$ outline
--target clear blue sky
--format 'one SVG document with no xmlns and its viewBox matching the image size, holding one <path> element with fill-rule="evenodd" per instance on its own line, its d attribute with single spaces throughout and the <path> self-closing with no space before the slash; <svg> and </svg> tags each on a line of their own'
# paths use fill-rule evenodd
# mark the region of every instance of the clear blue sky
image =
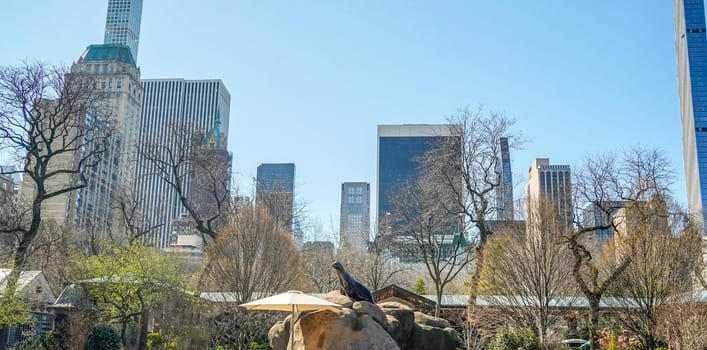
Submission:
<svg viewBox="0 0 707 350">
<path fill-rule="evenodd" d="M 551 163 L 577 165 L 588 154 L 615 150 L 638 143 L 664 150 L 676 170 L 675 192 L 679 200 L 686 203 L 676 76 L 672 0 L 550 1 L 487 1 L 345 0 L 264 1 L 216 0 L 200 1 L 144 0 L 138 62 L 144 78 L 221 78 L 232 94 L 229 139 L 241 188 L 247 190 L 260 162 L 296 162 L 298 196 L 307 202 L 310 213 L 328 223 L 330 216 L 338 224 L 340 184 L 345 181 L 368 181 L 375 188 L 376 154 L 376 124 L 439 123 L 461 106 L 483 104 L 489 109 L 503 111 L 517 119 L 517 127 L 530 140 L 523 150 L 512 153 L 514 175 L 525 181 L 529 164 L 534 157 L 549 157 Z M 89 44 L 102 43 L 107 0 L 3 0 L 0 6 L 0 65 L 16 64 L 21 59 L 37 59 L 54 64 L 71 64 Z"/>
</svg>

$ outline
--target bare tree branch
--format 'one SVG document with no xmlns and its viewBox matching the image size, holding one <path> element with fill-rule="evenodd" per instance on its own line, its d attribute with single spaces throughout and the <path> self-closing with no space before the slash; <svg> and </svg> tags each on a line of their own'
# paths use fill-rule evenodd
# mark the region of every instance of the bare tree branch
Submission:
<svg viewBox="0 0 707 350">
<path fill-rule="evenodd" d="M 27 188 L 33 188 L 22 204 L 29 208 L 12 225 L 0 227 L 0 235 L 11 234 L 18 238 L 13 259 L 13 272 L 10 276 L 8 286 L 13 290 L 20 270 L 24 267 L 29 248 L 39 233 L 43 218 L 43 204 L 51 198 L 73 192 L 86 186 L 88 169 L 99 162 L 108 148 L 115 133 L 111 107 L 107 104 L 106 93 L 96 87 L 92 76 L 78 72 L 69 73 L 65 68 L 47 66 L 43 64 L 26 62 L 19 66 L 0 68 L 0 152 L 12 154 L 15 162 L 22 165 L 20 170 L 10 171 L 14 173 L 20 172 L 24 174 Z"/>
<path fill-rule="evenodd" d="M 645 223 L 631 219 L 632 215 L 645 219 L 647 217 L 639 214 L 646 208 L 646 204 L 652 197 L 665 198 L 668 184 L 672 178 L 672 170 L 662 154 L 655 150 L 636 146 L 619 155 L 609 154 L 587 158 L 584 164 L 574 175 L 574 190 L 575 212 L 574 226 L 563 238 L 573 257 L 572 274 L 581 291 L 589 301 L 589 329 L 593 349 L 598 347 L 597 326 L 600 315 L 598 311 L 600 300 L 604 294 L 630 266 L 635 256 L 634 240 L 630 240 L 610 256 L 602 256 L 596 246 L 592 245 L 590 238 L 594 231 L 612 228 L 616 234 L 632 230 L 636 222 Z M 582 213 L 587 208 L 602 213 L 606 221 L 588 223 L 582 220 Z"/>
</svg>

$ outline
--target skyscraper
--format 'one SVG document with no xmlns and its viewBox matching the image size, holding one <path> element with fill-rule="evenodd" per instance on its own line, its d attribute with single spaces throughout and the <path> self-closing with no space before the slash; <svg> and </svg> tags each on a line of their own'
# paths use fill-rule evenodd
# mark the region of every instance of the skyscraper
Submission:
<svg viewBox="0 0 707 350">
<path fill-rule="evenodd" d="M 140 71 L 126 45 L 90 45 L 72 67 L 72 72 L 92 74 L 97 81 L 98 88 L 108 93 L 109 104 L 114 107 L 114 113 L 118 126 L 118 130 L 106 152 L 96 166 L 88 168 L 87 186 L 78 190 L 72 194 L 76 197 L 70 200 L 69 209 L 74 212 L 68 216 L 73 217 L 73 223 L 85 229 L 103 231 L 114 226 L 113 208 L 119 184 L 131 184 L 134 179 L 134 166 L 132 162 L 136 157 L 135 145 L 141 108 L 142 89 L 139 83 Z"/>
<path fill-rule="evenodd" d="M 293 227 L 294 222 L 294 198 L 295 164 L 291 163 L 263 163 L 257 167 L 256 190 L 256 203 L 267 209 L 273 219 L 279 224 L 292 232 L 296 242 L 302 243 L 302 239 L 298 227 Z"/>
<path fill-rule="evenodd" d="M 497 164 L 496 172 L 498 173 L 500 180 L 500 184 L 496 191 L 497 220 L 514 220 L 514 214 L 513 185 L 508 137 L 502 137 L 499 142 L 500 150 L 499 159 L 501 160 Z"/>
<path fill-rule="evenodd" d="M 679 90 L 684 164 L 689 210 L 705 224 L 705 208 L 707 208 L 707 39 L 704 4 L 704 0 L 674 0 L 677 67 L 678 67 L 678 86 Z"/>
<path fill-rule="evenodd" d="M 531 164 L 528 171 L 528 180 L 525 191 L 527 204 L 526 211 L 529 211 L 539 207 L 542 200 L 546 200 L 551 203 L 553 212 L 565 223 L 570 224 L 573 219 L 571 187 L 571 174 L 569 165 L 551 165 L 548 158 L 536 158 Z M 530 213 L 526 213 L 526 218 L 531 218 Z"/>
<path fill-rule="evenodd" d="M 141 109 L 140 100 L 143 94 L 139 84 L 140 71 L 126 46 L 118 45 L 90 45 L 72 66 L 69 74 L 81 74 L 90 76 L 96 90 L 100 91 L 103 99 L 100 104 L 110 107 L 110 118 L 116 122 L 116 131 L 105 146 L 105 152 L 95 159 L 95 163 L 85 169 L 85 186 L 74 191 L 69 191 L 48 199 L 44 204 L 43 217 L 76 232 L 90 233 L 95 237 L 102 237 L 116 226 L 118 216 L 113 213 L 114 204 L 120 183 L 129 184 L 134 178 L 134 167 L 131 162 L 135 156 L 134 143 L 136 139 L 138 121 Z M 51 167 L 55 169 L 71 169 L 76 166 L 75 160 L 84 150 L 76 150 L 75 153 L 68 152 L 53 158 Z M 54 177 L 48 186 L 63 187 L 78 180 L 67 175 Z M 28 198 L 32 196 L 36 185 L 31 181 L 26 181 L 22 189 L 23 197 Z M 55 101 L 47 101 L 47 108 L 51 108 Z M 88 121 L 92 116 L 81 117 Z"/>
<path fill-rule="evenodd" d="M 370 184 L 365 182 L 344 182 L 341 186 L 340 232 L 340 245 L 347 245 L 358 252 L 365 252 L 369 240 L 370 224 Z"/>
<path fill-rule="evenodd" d="M 227 146 L 230 109 L 230 94 L 221 80 L 150 79 L 141 81 L 144 92 L 138 142 L 139 145 L 160 144 L 177 150 L 177 142 L 187 146 L 187 153 L 191 154 L 192 142 L 178 139 L 175 134 L 198 136 L 206 136 L 207 148 L 212 141 L 214 148 L 218 147 L 218 152 L 223 153 Z M 139 156 L 137 164 L 137 177 L 135 190 L 142 205 L 144 220 L 151 225 L 163 225 L 156 229 L 146 243 L 165 249 L 169 246 L 172 221 L 188 214 L 181 203 L 177 194 L 169 184 L 156 175 L 155 163 Z M 191 176 L 193 169 L 184 169 L 186 189 L 183 193 L 195 195 L 190 189 L 193 182 Z M 210 131 L 214 138 L 208 137 Z M 226 156 L 222 161 L 227 162 Z"/>
<path fill-rule="evenodd" d="M 43 204 L 43 217 L 80 234 L 88 232 L 94 237 L 101 237 L 117 226 L 118 215 L 114 215 L 113 210 L 119 184 L 131 184 L 134 179 L 135 169 L 133 162 L 136 154 L 135 147 L 141 109 L 142 89 L 139 82 L 140 72 L 130 48 L 118 40 L 107 44 L 89 45 L 79 58 L 71 67 L 69 75 L 77 76 L 81 75 L 90 77 L 93 81 L 93 89 L 99 92 L 102 98 L 101 105 L 106 106 L 110 109 L 110 115 L 100 115 L 115 121 L 116 130 L 105 146 L 105 152 L 95 159 L 95 163 L 85 167 L 85 186 L 74 191 L 65 192 L 46 200 Z M 141 1 L 110 0 L 108 9 L 107 28 L 115 23 L 118 18 L 132 18 L 131 26 L 139 28 Z M 53 157 L 49 167 L 57 170 L 75 168 L 85 148 Z M 47 188 L 53 187 L 62 188 L 79 181 L 68 174 L 53 177 Z M 36 186 L 33 181 L 29 180 L 22 186 L 21 196 L 28 198 L 32 196 Z M 88 111 L 81 111 L 87 114 L 75 117 L 90 123 L 97 115 Z M 57 105 L 56 101 L 47 100 L 44 108 L 51 108 Z M 137 36 L 133 47 L 137 51 Z M 56 138 L 57 142 L 61 142 L 61 138 Z M 65 132 L 72 132 L 69 127 Z"/>
<path fill-rule="evenodd" d="M 115 44 L 127 46 L 129 48 L 134 60 L 137 60 L 141 19 L 142 9 L 142 0 L 109 0 L 107 12 L 104 39 L 104 44 Z"/>
<path fill-rule="evenodd" d="M 405 182 L 420 175 L 420 169 L 419 158 L 444 138 L 451 137 L 449 125 L 415 124 L 406 124 L 402 125 L 378 125 L 378 150 L 377 173 L 377 227 L 379 232 L 387 230 L 389 217 L 394 210 L 388 196 L 394 195 Z"/>
</svg>

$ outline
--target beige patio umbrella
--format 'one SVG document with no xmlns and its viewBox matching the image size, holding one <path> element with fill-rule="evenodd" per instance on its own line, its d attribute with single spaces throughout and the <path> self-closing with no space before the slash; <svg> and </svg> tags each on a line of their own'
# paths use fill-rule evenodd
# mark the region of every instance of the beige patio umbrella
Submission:
<svg viewBox="0 0 707 350">
<path fill-rule="evenodd" d="M 341 305 L 322 299 L 305 294 L 300 291 L 291 290 L 287 292 L 261 299 L 238 305 L 249 310 L 263 310 L 290 311 L 292 316 L 291 319 L 289 336 L 290 338 L 290 349 L 294 350 L 293 340 L 294 324 L 294 312 L 317 310 L 327 310 L 336 311 L 341 309 Z"/>
</svg>

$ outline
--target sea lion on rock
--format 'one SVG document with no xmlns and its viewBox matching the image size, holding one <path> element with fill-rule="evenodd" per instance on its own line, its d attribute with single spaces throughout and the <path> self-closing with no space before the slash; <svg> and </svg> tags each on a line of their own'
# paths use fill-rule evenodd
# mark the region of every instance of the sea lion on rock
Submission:
<svg viewBox="0 0 707 350">
<path fill-rule="evenodd" d="M 373 297 L 369 289 L 359 282 L 354 279 L 348 272 L 346 272 L 343 266 L 340 262 L 336 262 L 331 265 L 335 270 L 340 284 L 340 292 L 355 301 L 366 301 L 375 304 Z"/>
</svg>

